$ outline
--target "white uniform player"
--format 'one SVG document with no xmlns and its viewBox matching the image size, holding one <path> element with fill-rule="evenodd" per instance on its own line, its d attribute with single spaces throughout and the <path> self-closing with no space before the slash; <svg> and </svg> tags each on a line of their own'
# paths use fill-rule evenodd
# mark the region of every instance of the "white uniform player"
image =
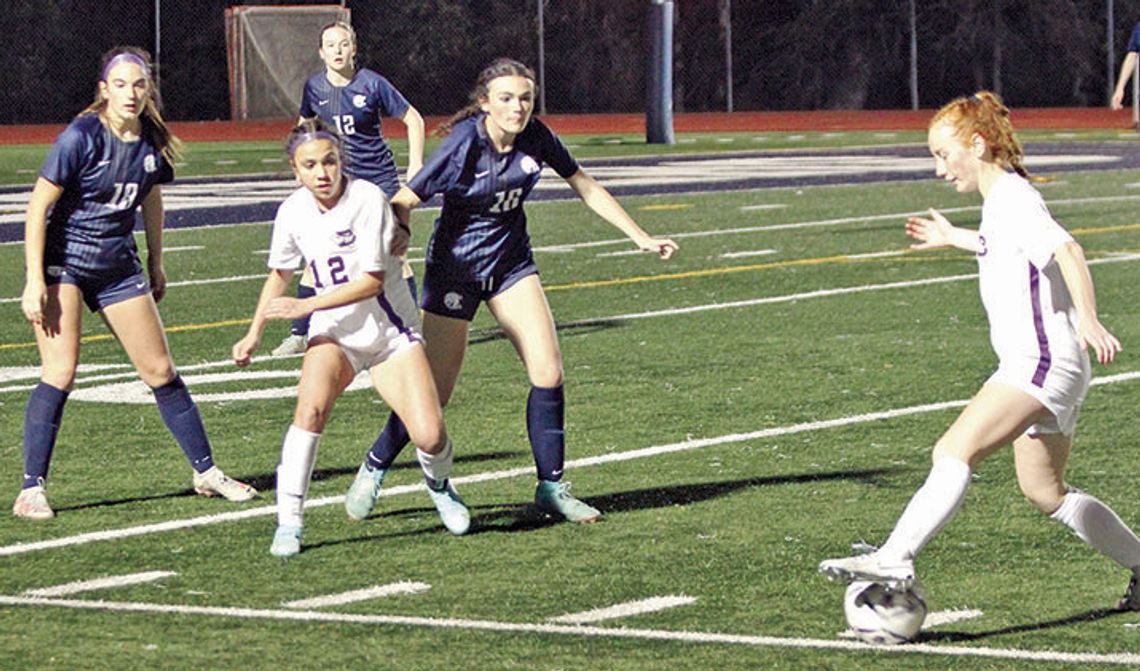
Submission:
<svg viewBox="0 0 1140 671">
<path fill-rule="evenodd" d="M 989 380 L 1013 386 L 1038 399 L 1054 416 L 1040 420 L 1029 429 L 1029 433 L 1058 433 L 1073 435 L 1077 415 L 1091 378 L 1091 364 L 1077 337 L 1077 313 L 1053 252 L 1074 238 L 1053 219 L 1038 191 L 1020 176 L 1007 172 L 996 180 L 983 205 L 977 256 L 981 298 L 989 319 L 991 344 L 1001 363 Z"/>
<path fill-rule="evenodd" d="M 317 294 L 326 293 L 369 272 L 383 272 L 386 279 L 401 277 L 401 262 L 388 252 L 396 223 L 383 192 L 373 184 L 363 180 L 347 178 L 344 194 L 332 209 L 322 212 L 311 192 L 303 187 L 296 190 L 279 208 L 274 225 L 268 265 L 271 269 L 296 270 L 303 258 L 313 275 Z M 339 344 L 356 372 L 369 369 L 415 342 L 421 342 L 419 314 L 406 282 L 385 281 L 383 291 L 375 301 L 367 300 L 317 311 L 312 314 L 308 337 L 326 336 Z"/>
<path fill-rule="evenodd" d="M 1021 145 L 1014 135 L 1009 110 L 994 93 L 984 91 L 947 103 L 932 119 L 927 138 L 937 175 L 961 193 L 979 192 L 984 202 L 979 230 L 957 227 L 932 208 L 929 217 L 910 217 L 905 232 L 917 241 L 913 249 L 957 248 L 975 253 L 979 268 L 981 297 L 990 322 L 991 343 L 1000 365 L 933 447 L 933 465 L 923 486 L 913 495 L 882 547 L 867 554 L 823 560 L 819 570 L 834 579 L 871 581 L 907 588 L 916 581 L 914 558 L 961 507 L 975 467 L 1006 444 L 1011 444 L 1019 489 L 1039 511 L 1070 528 L 1081 539 L 1132 573 L 1127 591 L 1116 607 L 1140 612 L 1140 539 L 1106 503 L 1066 483 L 1065 476 L 1077 415 L 1091 379 L 1090 349 L 1101 364 L 1111 363 L 1123 346 L 1098 319 L 1095 290 L 1082 247 L 1052 218 L 1039 193 L 1029 184 Z"/>
<path fill-rule="evenodd" d="M 444 425 L 441 405 L 419 333 L 419 318 L 408 284 L 400 280 L 399 254 L 406 252 L 408 231 L 397 222 L 381 189 L 368 181 L 351 179 L 342 174 L 343 156 L 339 138 L 320 120 L 305 120 L 291 131 L 287 144 L 291 166 L 301 186 L 279 208 L 273 230 L 267 275 L 247 334 L 233 346 L 233 361 L 239 366 L 249 365 L 269 319 L 295 319 L 311 316 L 294 417 L 284 438 L 277 473 L 278 526 L 269 550 L 273 556 L 292 557 L 301 551 L 304 506 L 320 438 L 336 400 L 360 371 L 369 370 L 373 386 L 395 414 L 407 422 L 430 496 L 447 530 L 461 536 L 470 526 L 470 513 L 449 480 L 454 451 Z M 301 298 L 283 296 L 302 259 L 313 277 L 316 294 Z M 365 509 L 349 508 L 349 516 L 362 521 L 372 510 L 371 504 Z M 381 483 L 369 479 L 369 495 L 373 501 Z"/>
</svg>

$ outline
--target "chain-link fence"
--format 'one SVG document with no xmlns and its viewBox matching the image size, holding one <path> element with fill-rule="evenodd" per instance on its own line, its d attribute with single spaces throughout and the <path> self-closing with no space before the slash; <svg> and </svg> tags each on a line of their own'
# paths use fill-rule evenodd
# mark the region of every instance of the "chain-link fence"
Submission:
<svg viewBox="0 0 1140 671">
<path fill-rule="evenodd" d="M 916 88 L 921 106 L 929 107 L 976 88 L 999 89 L 1013 106 L 1103 106 L 1133 23 L 1140 19 L 1139 0 L 676 0 L 674 12 L 674 100 L 676 112 L 779 109 L 910 108 Z M 601 112 L 645 111 L 649 0 L 348 0 L 359 43 L 358 63 L 386 75 L 424 115 L 447 114 L 462 106 L 479 68 L 495 56 L 510 56 L 543 68 L 544 106 L 548 113 Z M 166 117 L 176 120 L 228 119 L 231 115 L 224 14 L 231 2 L 219 0 L 9 0 L 0 16 L 0 30 L 17 43 L 8 49 L 0 73 L 0 123 L 64 122 L 91 100 L 101 52 L 117 44 L 135 44 L 157 52 Z M 1116 54 L 1109 54 L 1106 24 L 1112 26 Z M 280 5 L 292 3 L 255 1 L 249 5 Z M 318 38 L 312 34 L 309 46 L 316 51 Z"/>
</svg>

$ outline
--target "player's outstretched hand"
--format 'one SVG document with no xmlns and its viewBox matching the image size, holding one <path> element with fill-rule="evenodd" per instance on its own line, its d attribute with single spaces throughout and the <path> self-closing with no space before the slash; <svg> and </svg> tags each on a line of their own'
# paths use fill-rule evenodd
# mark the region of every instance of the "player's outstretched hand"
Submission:
<svg viewBox="0 0 1140 671">
<path fill-rule="evenodd" d="M 249 366 L 253 354 L 259 344 L 259 338 L 252 334 L 248 334 L 232 346 L 232 354 L 235 365 L 241 367 Z"/>
<path fill-rule="evenodd" d="M 650 238 L 639 245 L 642 250 L 657 253 L 661 259 L 666 260 L 670 258 L 679 248 L 677 244 L 672 240 L 667 238 Z"/>
<path fill-rule="evenodd" d="M 1113 362 L 1116 354 L 1123 350 L 1119 340 L 1096 320 L 1086 324 L 1086 320 L 1081 320 L 1078 329 L 1078 336 L 1082 349 L 1087 351 L 1088 347 L 1092 347 L 1100 364 L 1105 364 Z"/>
<path fill-rule="evenodd" d="M 911 244 L 911 248 L 918 250 L 939 248 L 951 245 L 951 236 L 954 226 L 939 212 L 933 208 L 928 209 L 931 218 L 915 217 L 908 218 L 905 226 L 907 234 L 919 242 Z"/>
</svg>

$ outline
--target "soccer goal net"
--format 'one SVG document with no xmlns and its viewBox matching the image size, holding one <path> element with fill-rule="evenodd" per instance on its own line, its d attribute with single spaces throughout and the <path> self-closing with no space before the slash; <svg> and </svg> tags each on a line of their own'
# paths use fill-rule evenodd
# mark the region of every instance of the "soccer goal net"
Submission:
<svg viewBox="0 0 1140 671">
<path fill-rule="evenodd" d="M 235 6 L 225 10 L 225 18 L 231 111 L 231 119 L 296 118 L 304 85 L 307 78 L 324 67 L 318 55 L 319 29 L 334 21 L 351 22 L 351 10 L 335 5 L 295 5 L 291 6 Z"/>
</svg>

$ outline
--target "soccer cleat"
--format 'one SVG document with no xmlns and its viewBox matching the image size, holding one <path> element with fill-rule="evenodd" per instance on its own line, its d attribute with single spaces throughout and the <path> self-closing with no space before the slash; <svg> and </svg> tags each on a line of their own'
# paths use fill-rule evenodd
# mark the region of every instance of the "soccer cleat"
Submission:
<svg viewBox="0 0 1140 671">
<path fill-rule="evenodd" d="M 537 486 L 535 494 L 535 506 L 544 513 L 559 515 L 569 521 L 585 523 L 598 521 L 602 515 L 600 511 L 569 494 L 570 482 L 540 480 Z"/>
<path fill-rule="evenodd" d="M 444 480 L 441 487 L 436 487 L 434 482 L 429 481 L 427 488 L 432 501 L 436 508 L 445 527 L 453 534 L 459 536 L 464 535 L 470 527 L 470 514 L 467 507 L 451 484 L 449 480 Z"/>
<path fill-rule="evenodd" d="M 45 487 L 41 485 L 23 489 L 16 499 L 13 505 L 13 514 L 17 517 L 34 520 L 44 520 L 52 518 L 55 514 L 47 501 Z"/>
<path fill-rule="evenodd" d="M 302 533 L 302 527 L 298 526 L 284 525 L 279 525 L 276 530 L 274 536 L 270 549 L 270 554 L 277 557 L 285 558 L 294 556 L 299 553 L 301 548 L 300 544 Z"/>
<path fill-rule="evenodd" d="M 359 467 L 356 476 L 345 497 L 345 510 L 350 518 L 357 521 L 361 521 L 368 517 L 375 505 L 386 473 L 386 469 L 372 469 L 365 463 Z"/>
<path fill-rule="evenodd" d="M 307 337 L 304 335 L 291 334 L 282 340 L 282 342 L 270 352 L 274 356 L 287 356 L 305 353 L 307 346 Z"/>
<path fill-rule="evenodd" d="M 1140 611 L 1140 572 L 1134 571 L 1125 594 L 1117 604 L 1116 610 L 1121 611 Z"/>
<path fill-rule="evenodd" d="M 827 575 L 829 579 L 850 582 L 863 580 L 882 584 L 892 591 L 899 591 L 909 589 L 915 585 L 916 579 L 913 562 L 909 559 L 889 559 L 882 556 L 878 551 L 844 558 L 826 559 L 819 564 L 819 571 Z"/>
<path fill-rule="evenodd" d="M 222 496 L 230 501 L 237 502 L 247 501 L 257 496 L 257 490 L 251 486 L 226 476 L 218 467 L 214 466 L 202 473 L 194 472 L 193 481 L 193 488 L 197 494 L 209 497 Z"/>
</svg>

